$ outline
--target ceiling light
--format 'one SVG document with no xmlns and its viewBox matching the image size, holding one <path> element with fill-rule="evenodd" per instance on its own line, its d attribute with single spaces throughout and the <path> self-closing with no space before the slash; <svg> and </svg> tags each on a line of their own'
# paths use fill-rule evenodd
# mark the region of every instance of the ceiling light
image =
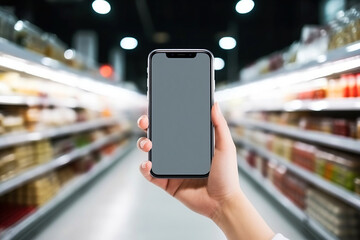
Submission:
<svg viewBox="0 0 360 240">
<path fill-rule="evenodd" d="M 24 25 L 23 21 L 19 20 L 20 21 L 17 21 L 14 27 L 15 30 L 17 31 L 21 31 L 22 30 Z"/>
<path fill-rule="evenodd" d="M 236 5 L 236 7 L 235 8 L 238 13 L 243 14 L 249 13 L 253 8 L 254 8 L 255 4 L 253 0 L 240 0 Z"/>
<path fill-rule="evenodd" d="M 236 45 L 236 40 L 232 37 L 224 37 L 219 40 L 219 46 L 223 49 L 228 50 L 233 49 Z"/>
<path fill-rule="evenodd" d="M 120 45 L 123 49 L 130 50 L 131 50 L 137 47 L 138 43 L 138 42 L 135 38 L 131 37 L 125 37 L 120 41 Z"/>
<path fill-rule="evenodd" d="M 92 6 L 93 10 L 99 14 L 106 14 L 110 12 L 111 8 L 111 6 L 107 1 L 103 0 L 95 0 L 94 2 L 93 0 Z"/>
<path fill-rule="evenodd" d="M 216 57 L 214 60 L 214 69 L 216 70 L 220 70 L 224 68 L 225 64 L 224 60 L 222 58 Z"/>
<path fill-rule="evenodd" d="M 64 53 L 64 55 L 65 59 L 69 60 L 74 58 L 75 54 L 74 50 L 70 49 L 67 49 Z"/>
</svg>

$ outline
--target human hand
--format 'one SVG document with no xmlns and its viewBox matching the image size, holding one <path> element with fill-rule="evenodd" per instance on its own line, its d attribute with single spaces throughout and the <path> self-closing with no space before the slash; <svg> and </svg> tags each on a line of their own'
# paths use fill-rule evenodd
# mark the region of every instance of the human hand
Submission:
<svg viewBox="0 0 360 240">
<path fill-rule="evenodd" d="M 143 162 L 140 166 L 140 171 L 147 180 L 160 187 L 194 211 L 212 219 L 215 213 L 219 211 L 224 203 L 239 195 L 241 191 L 239 186 L 237 162 L 236 157 L 236 149 L 234 144 L 228 127 L 225 119 L 222 114 L 218 104 L 217 103 L 212 107 L 211 116 L 215 131 L 215 150 L 208 179 L 166 179 L 154 178 L 150 173 L 153 164 L 149 161 Z M 149 152 L 152 147 L 152 142 L 147 138 L 143 137 L 138 140 L 137 147 L 145 152 Z M 138 124 L 141 129 L 147 130 L 149 123 L 147 115 L 143 115 L 138 119 Z"/>
</svg>

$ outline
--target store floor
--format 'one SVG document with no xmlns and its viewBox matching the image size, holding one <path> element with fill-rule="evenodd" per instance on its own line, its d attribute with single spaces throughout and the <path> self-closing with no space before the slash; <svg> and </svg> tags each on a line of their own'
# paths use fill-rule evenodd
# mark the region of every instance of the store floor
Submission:
<svg viewBox="0 0 360 240">
<path fill-rule="evenodd" d="M 33 239 L 42 240 L 79 239 L 96 240 L 100 239 L 109 240 L 129 239 L 133 240 L 192 239 L 225 239 L 224 235 L 213 222 L 189 210 L 162 190 L 147 182 L 141 175 L 138 169 L 139 163 L 146 159 L 147 154 L 134 149 L 99 180 L 87 191 L 72 204 L 66 208 Z M 311 239 L 307 236 L 293 224 L 268 201 L 247 178 L 240 176 L 241 185 L 248 196 L 274 230 L 282 233 L 292 239 Z"/>
</svg>

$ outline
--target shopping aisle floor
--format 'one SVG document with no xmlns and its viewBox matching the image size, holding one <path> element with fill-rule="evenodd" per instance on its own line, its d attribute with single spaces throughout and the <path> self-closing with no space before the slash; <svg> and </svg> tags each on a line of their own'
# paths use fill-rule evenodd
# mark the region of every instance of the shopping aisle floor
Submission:
<svg viewBox="0 0 360 240">
<path fill-rule="evenodd" d="M 172 239 L 176 240 L 193 239 L 225 239 L 220 230 L 209 220 L 189 210 L 162 190 L 146 181 L 139 172 L 139 164 L 143 161 L 147 159 L 147 155 L 135 149 L 123 159 L 101 178 L 87 191 L 72 204 L 63 210 L 63 212 L 54 219 L 35 239 L 40 240 L 62 240 L 66 239 L 107 240 L 167 240 Z"/>
<path fill-rule="evenodd" d="M 170 240 L 197 239 L 220 240 L 225 238 L 222 232 L 209 220 L 189 210 L 176 200 L 160 189 L 147 182 L 141 175 L 138 169 L 139 164 L 147 158 L 147 154 L 134 149 L 123 159 L 101 178 L 87 191 L 72 204 L 66 208 L 33 239 L 42 240 L 84 239 L 91 240 L 103 239 L 108 240 L 153 240 L 172 239 Z M 292 239 L 310 239 L 304 235 L 290 223 L 260 194 L 248 179 L 240 177 L 242 187 L 259 210 L 275 231 L 282 232 Z"/>
</svg>

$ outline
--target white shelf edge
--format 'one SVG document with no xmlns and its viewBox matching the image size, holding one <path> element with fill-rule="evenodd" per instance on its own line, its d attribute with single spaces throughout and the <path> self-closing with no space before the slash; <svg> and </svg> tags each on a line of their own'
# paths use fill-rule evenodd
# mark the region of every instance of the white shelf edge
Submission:
<svg viewBox="0 0 360 240">
<path fill-rule="evenodd" d="M 77 133 L 97 128 L 108 126 L 116 123 L 118 121 L 113 118 L 109 119 L 105 119 L 93 120 L 86 122 L 81 122 L 66 126 L 62 126 L 57 128 L 52 128 L 39 131 L 29 132 L 21 132 L 5 134 L 0 136 L 0 149 L 12 146 L 29 142 L 38 141 L 63 135 Z"/>
<path fill-rule="evenodd" d="M 238 137 L 234 137 L 235 144 L 240 144 L 246 147 L 251 149 L 263 157 L 273 160 L 285 166 L 292 172 L 321 189 L 338 198 L 356 208 L 360 210 L 360 196 L 358 196 L 354 193 L 341 187 L 334 184 L 300 167 L 276 155 L 261 147 L 256 146 L 249 142 Z"/>
<path fill-rule="evenodd" d="M 68 66 L 56 60 L 27 50 L 3 38 L 0 38 L 0 67 L 3 69 L 14 71 L 41 78 L 53 81 L 70 86 L 110 97 L 118 98 L 120 96 L 127 98 L 131 97 L 131 99 L 136 98 L 140 101 L 141 99 L 145 102 L 145 96 L 137 91 L 128 89 L 116 83 L 97 75 L 75 69 Z"/>
<path fill-rule="evenodd" d="M 259 121 L 251 120 L 237 120 L 234 124 L 240 125 L 245 127 L 256 128 L 276 133 L 315 143 L 325 146 L 327 146 L 356 153 L 360 153 L 360 141 L 345 137 L 314 131 L 297 129 L 297 128 Z"/>
<path fill-rule="evenodd" d="M 37 53 L 28 50 L 18 45 L 3 38 L 0 38 L 0 53 L 28 61 L 34 64 L 38 64 L 38 65 L 54 69 L 54 70 L 67 72 L 78 75 L 78 76 L 90 78 L 102 83 L 110 85 L 116 85 L 103 78 L 101 75 L 95 76 L 87 72 L 81 71 L 70 67 L 59 61 Z"/>
<path fill-rule="evenodd" d="M 335 98 L 328 99 L 328 98 L 316 100 L 294 100 L 286 102 L 276 103 L 270 102 L 254 103 L 256 104 L 247 103 L 243 105 L 244 110 L 245 112 L 268 111 L 287 111 L 285 112 L 306 111 L 360 111 L 360 97 L 356 98 L 341 98 L 333 99 Z"/>
<path fill-rule="evenodd" d="M 65 154 L 39 166 L 36 166 L 28 170 L 21 174 L 0 183 L 0 196 L 31 180 L 55 169 L 65 165 L 77 159 L 78 158 L 86 155 L 93 151 L 98 149 L 105 145 L 125 137 L 129 134 L 126 132 L 121 134 L 117 133 L 113 134 L 89 144 L 89 145 L 76 149 L 67 154 Z"/>
<path fill-rule="evenodd" d="M 302 64 L 296 64 L 290 65 L 286 67 L 273 72 L 271 72 L 253 79 L 249 79 L 249 83 L 241 84 L 243 83 L 236 82 L 224 87 L 218 90 L 221 91 L 236 87 L 240 87 L 245 86 L 248 84 L 256 83 L 269 80 L 274 78 L 281 77 L 285 77 L 292 74 L 302 71 L 312 69 L 318 69 L 325 66 L 338 62 L 345 61 L 343 60 L 351 59 L 360 55 L 360 41 L 357 41 L 336 49 L 327 52 L 323 57 L 325 57 L 326 61 L 321 61 L 315 60 Z M 337 72 L 329 71 L 313 78 L 314 79 L 316 78 L 330 76 L 334 74 L 339 73 Z M 349 69 L 345 69 L 344 71 L 352 70 L 357 67 L 350 67 Z"/>
<path fill-rule="evenodd" d="M 289 212 L 296 218 L 303 223 L 306 227 L 317 235 L 324 239 L 329 240 L 340 240 L 336 236 L 332 234 L 323 227 L 317 222 L 309 217 L 306 213 L 299 208 L 293 203 L 269 182 L 269 180 L 261 176 L 259 172 L 247 165 L 246 166 L 245 160 L 238 156 L 238 164 L 239 168 L 243 170 L 242 172 L 246 174 L 255 182 L 266 192 L 270 195 L 279 203 Z"/>
<path fill-rule="evenodd" d="M 54 106 L 58 107 L 77 108 L 83 108 L 97 110 L 99 109 L 93 107 L 93 106 L 82 103 L 78 100 L 74 99 L 59 99 L 48 97 L 27 96 L 17 95 L 0 95 L 0 105 L 18 105 L 23 106 L 21 105 L 28 106 Z"/>
<path fill-rule="evenodd" d="M 55 197 L 43 206 L 38 209 L 33 213 L 27 216 L 13 227 L 11 227 L 0 234 L 0 239 L 4 240 L 8 240 L 13 239 L 16 237 L 38 220 L 43 217 L 54 209 L 60 204 L 70 197 L 89 182 L 96 177 L 101 173 L 107 169 L 131 149 L 133 144 L 130 142 L 124 146 L 119 148 L 113 155 L 106 157 L 100 161 L 97 165 L 88 172 L 81 176 L 77 177 L 69 182 L 59 191 Z"/>
</svg>

